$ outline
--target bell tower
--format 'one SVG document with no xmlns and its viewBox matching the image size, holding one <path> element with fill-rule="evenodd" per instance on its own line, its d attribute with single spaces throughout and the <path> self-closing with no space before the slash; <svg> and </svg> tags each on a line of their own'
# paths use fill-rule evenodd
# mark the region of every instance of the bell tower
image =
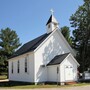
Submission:
<svg viewBox="0 0 90 90">
<path fill-rule="evenodd" d="M 53 14 L 54 12 L 51 8 L 51 15 L 47 23 L 46 24 L 47 29 L 47 33 L 49 33 L 53 31 L 58 27 L 59 29 L 59 24 L 55 18 Z"/>
</svg>

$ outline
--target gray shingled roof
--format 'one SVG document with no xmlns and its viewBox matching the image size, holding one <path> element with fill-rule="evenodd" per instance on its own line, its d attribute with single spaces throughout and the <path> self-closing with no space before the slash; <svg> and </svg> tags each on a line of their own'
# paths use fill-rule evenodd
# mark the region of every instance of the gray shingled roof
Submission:
<svg viewBox="0 0 90 90">
<path fill-rule="evenodd" d="M 18 50 L 12 55 L 9 59 L 13 58 L 26 53 L 29 52 L 33 51 L 34 50 L 47 38 L 50 34 L 51 33 L 47 34 L 48 33 L 44 34 L 26 43 Z"/>
<path fill-rule="evenodd" d="M 45 24 L 48 25 L 51 21 L 52 23 L 52 15 L 51 15 L 47 23 Z"/>
<path fill-rule="evenodd" d="M 58 55 L 53 58 L 47 65 L 47 66 L 52 65 L 56 65 L 61 63 L 69 54 L 70 53 L 66 53 L 64 54 Z"/>
</svg>

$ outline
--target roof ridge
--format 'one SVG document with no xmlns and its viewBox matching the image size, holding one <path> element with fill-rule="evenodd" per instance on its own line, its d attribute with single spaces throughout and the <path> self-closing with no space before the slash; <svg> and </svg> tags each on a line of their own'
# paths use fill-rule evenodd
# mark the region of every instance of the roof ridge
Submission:
<svg viewBox="0 0 90 90">
<path fill-rule="evenodd" d="M 59 56 L 65 55 L 70 53 L 69 51 L 68 53 L 60 54 L 61 55 L 57 55 L 54 57 Z"/>
<path fill-rule="evenodd" d="M 66 53 L 64 54 L 56 55 L 47 65 L 47 66 L 50 65 L 56 65 L 61 63 L 70 53 Z"/>
<path fill-rule="evenodd" d="M 29 41 L 21 46 L 9 59 L 12 58 L 16 57 L 20 55 L 25 54 L 25 53 L 34 51 L 48 36 L 52 33 L 47 33 L 49 34 L 46 33 L 42 35 L 30 41 Z"/>
<path fill-rule="evenodd" d="M 52 20 L 52 14 L 46 24 L 47 26 Z"/>
<path fill-rule="evenodd" d="M 43 36 L 40 40 L 35 43 L 31 48 L 33 48 L 35 44 L 39 43 L 43 38 L 44 40 L 44 36 L 47 35 L 45 34 L 50 35 L 46 33 L 40 36 Z M 28 52 L 30 50 L 29 48 Z M 39 38 L 38 36 L 37 38 Z"/>
<path fill-rule="evenodd" d="M 35 38 L 23 44 L 24 45 L 28 44 L 28 43 L 33 41 L 38 38 L 45 35 L 47 33 L 43 34 L 42 35 Z"/>
</svg>

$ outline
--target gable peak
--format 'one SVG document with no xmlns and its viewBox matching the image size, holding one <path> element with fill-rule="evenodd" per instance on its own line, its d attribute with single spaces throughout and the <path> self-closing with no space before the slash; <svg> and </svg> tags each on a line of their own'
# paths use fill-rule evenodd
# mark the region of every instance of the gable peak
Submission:
<svg viewBox="0 0 90 90">
<path fill-rule="evenodd" d="M 47 26 L 49 23 L 53 23 L 58 24 L 58 22 L 54 16 L 52 13 L 49 19 L 46 24 Z"/>
<path fill-rule="evenodd" d="M 53 11 L 47 23 L 46 24 L 47 29 L 47 33 L 53 32 L 56 28 L 59 28 L 59 24 L 55 17 L 54 18 Z"/>
</svg>

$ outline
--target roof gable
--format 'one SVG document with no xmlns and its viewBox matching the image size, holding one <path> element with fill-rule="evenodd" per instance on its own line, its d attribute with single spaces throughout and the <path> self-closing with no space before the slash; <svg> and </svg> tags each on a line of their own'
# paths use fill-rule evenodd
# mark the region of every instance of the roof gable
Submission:
<svg viewBox="0 0 90 90">
<path fill-rule="evenodd" d="M 52 14 L 46 24 L 47 25 L 51 22 L 52 22 Z"/>
<path fill-rule="evenodd" d="M 46 38 L 51 34 L 49 33 L 50 34 L 46 34 L 48 33 L 44 34 L 26 43 L 19 49 L 9 58 L 13 58 L 20 55 L 24 54 L 28 52 L 34 51 Z"/>
<path fill-rule="evenodd" d="M 55 23 L 57 23 L 58 25 L 58 23 L 54 16 L 52 14 L 46 24 L 47 25 L 52 22 Z"/>
<path fill-rule="evenodd" d="M 76 54 L 73 50 L 72 48 L 67 41 L 59 29 L 57 29 L 57 31 L 65 44 L 66 44 L 67 48 L 69 49 L 71 54 L 74 56 L 76 56 Z"/>
<path fill-rule="evenodd" d="M 60 64 L 69 54 L 70 53 L 66 53 L 64 54 L 58 55 L 53 58 L 47 65 L 47 66 Z"/>
<path fill-rule="evenodd" d="M 70 51 L 67 52 L 70 52 L 73 56 L 77 56 L 76 55 L 72 48 L 64 37 L 59 29 L 60 28 L 56 28 L 45 40 L 40 44 L 42 45 L 38 45 L 40 46 L 36 48 L 35 51 L 36 51 L 49 39 L 56 31 L 58 33 L 60 37 L 58 38 L 61 38 L 65 44 L 66 46 Z"/>
<path fill-rule="evenodd" d="M 78 66 L 80 66 L 80 65 L 77 61 L 72 55 L 70 52 L 69 56 L 71 56 L 71 57 Z"/>
</svg>

